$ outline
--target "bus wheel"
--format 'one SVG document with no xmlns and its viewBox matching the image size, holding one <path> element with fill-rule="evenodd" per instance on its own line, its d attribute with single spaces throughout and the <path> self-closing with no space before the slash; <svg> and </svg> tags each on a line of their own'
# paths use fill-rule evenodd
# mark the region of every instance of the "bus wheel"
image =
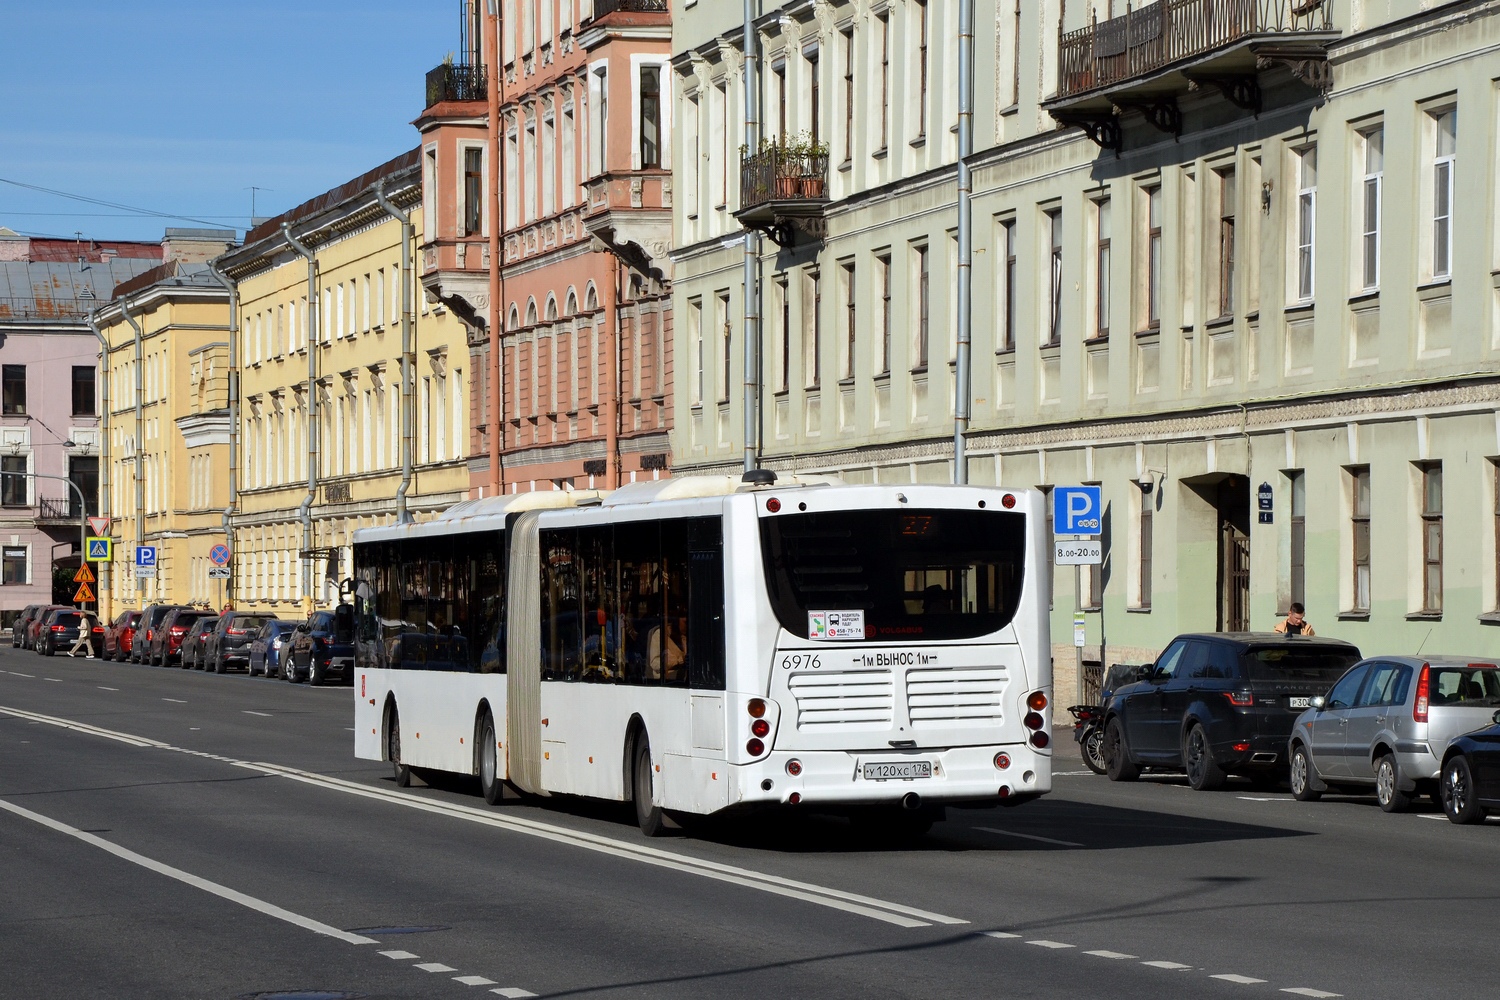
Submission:
<svg viewBox="0 0 1500 1000">
<path fill-rule="evenodd" d="M 498 776 L 498 758 L 497 737 L 492 716 L 487 710 L 481 725 L 479 744 L 479 775 L 483 797 L 488 804 L 496 805 L 502 802 L 504 791 L 504 783 Z"/>
<path fill-rule="evenodd" d="M 640 830 L 648 837 L 660 837 L 666 830 L 663 810 L 653 804 L 653 771 L 649 741 L 643 731 L 636 741 L 633 777 L 633 796 L 637 820 Z"/>
<path fill-rule="evenodd" d="M 397 711 L 393 706 L 389 719 L 387 741 L 387 756 L 393 767 L 394 778 L 397 786 L 402 788 L 409 787 L 411 783 L 411 769 L 401 761 L 401 740 L 399 718 Z"/>
</svg>

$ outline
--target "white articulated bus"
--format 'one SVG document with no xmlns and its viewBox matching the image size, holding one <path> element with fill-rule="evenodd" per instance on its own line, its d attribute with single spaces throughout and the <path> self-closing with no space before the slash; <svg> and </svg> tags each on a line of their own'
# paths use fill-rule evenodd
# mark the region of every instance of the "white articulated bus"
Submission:
<svg viewBox="0 0 1500 1000">
<path fill-rule="evenodd" d="M 567 794 L 633 802 L 643 831 L 658 834 L 666 812 L 699 816 L 739 807 L 790 806 L 880 817 L 907 831 L 924 831 L 947 807 L 1020 803 L 1050 790 L 1051 664 L 1046 600 L 1043 497 L 1035 491 L 944 485 L 849 485 L 793 479 L 745 483 L 730 477 L 685 477 L 628 485 L 612 493 L 546 492 L 465 501 L 431 522 L 361 530 L 355 535 L 356 754 L 390 762 L 403 785 L 414 768 L 476 774 L 490 803 L 508 786 L 533 795 Z"/>
</svg>

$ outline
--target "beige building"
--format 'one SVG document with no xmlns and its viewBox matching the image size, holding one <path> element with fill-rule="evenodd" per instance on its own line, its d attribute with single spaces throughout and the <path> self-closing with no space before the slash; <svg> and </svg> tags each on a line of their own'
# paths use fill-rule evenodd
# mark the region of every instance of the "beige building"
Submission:
<svg viewBox="0 0 1500 1000">
<path fill-rule="evenodd" d="M 1090 660 L 1149 660 L 1177 631 L 1272 627 L 1296 600 L 1319 630 L 1379 651 L 1473 652 L 1489 648 L 1500 613 L 1500 232 L 1496 214 L 1498 2 L 1152 2 L 976 0 L 971 424 L 966 435 L 969 481 L 1024 486 L 1101 483 L 1106 504 L 1107 563 L 1080 576 Z M 854 481 L 949 481 L 953 476 L 957 343 L 957 0 L 801 0 L 757 5 L 760 116 L 775 148 L 745 150 L 741 4 L 695 3 L 674 17 L 678 148 L 687 151 L 675 203 L 676 414 L 673 463 L 679 471 L 739 468 L 744 447 L 742 231 L 758 234 L 759 373 L 749 444 L 768 468 L 837 472 Z M 1072 638 L 1073 580 L 1056 574 L 1054 638 Z"/>
<path fill-rule="evenodd" d="M 337 601 L 337 582 L 352 573 L 350 537 L 356 528 L 427 516 L 465 497 L 468 487 L 468 349 L 464 325 L 441 304 L 427 299 L 416 281 L 415 249 L 422 237 L 421 180 L 415 149 L 250 231 L 244 244 L 213 263 L 236 284 L 240 381 L 233 561 L 233 599 L 237 607 L 292 617 Z M 407 392 L 403 393 L 403 340 L 409 337 L 405 357 L 411 369 Z"/>
<path fill-rule="evenodd" d="M 101 489 L 109 517 L 114 560 L 101 568 L 98 591 L 100 619 L 112 620 L 120 611 L 156 602 L 215 605 L 225 596 L 221 582 L 208 578 L 210 550 L 226 539 L 225 520 L 231 428 L 229 405 L 229 290 L 213 277 L 203 259 L 231 244 L 233 232 L 198 233 L 192 250 L 115 287 L 115 298 L 93 315 L 100 332 L 109 345 L 99 377 L 105 382 L 104 456 Z M 156 549 L 156 564 L 153 576 L 137 576 L 134 563 L 137 545 Z"/>
</svg>

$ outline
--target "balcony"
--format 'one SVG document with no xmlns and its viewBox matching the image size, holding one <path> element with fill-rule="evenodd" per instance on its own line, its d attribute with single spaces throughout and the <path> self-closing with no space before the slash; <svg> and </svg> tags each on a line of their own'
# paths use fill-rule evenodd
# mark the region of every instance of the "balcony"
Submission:
<svg viewBox="0 0 1500 1000">
<path fill-rule="evenodd" d="M 812 143 L 791 145 L 768 144 L 756 152 L 743 152 L 741 160 L 741 207 L 735 216 L 745 227 L 763 232 L 780 245 L 791 246 L 800 236 L 820 241 L 826 234 L 825 212 L 828 202 L 827 186 L 829 159 L 826 144 Z"/>
<path fill-rule="evenodd" d="M 671 246 L 672 175 L 670 171 L 653 167 L 622 171 L 608 171 L 585 182 L 586 212 L 583 223 L 587 232 L 604 243 L 610 251 L 641 272 L 654 274 L 658 280 L 670 280 L 671 272 L 668 254 Z"/>
<path fill-rule="evenodd" d="M 90 502 L 87 506 L 87 512 L 81 511 L 77 497 L 43 497 L 38 499 L 38 513 L 35 520 L 38 525 L 63 525 L 78 526 L 84 517 L 97 514 L 97 502 Z"/>
<path fill-rule="evenodd" d="M 634 13 L 669 13 L 669 0 L 594 0 L 594 19 L 597 20 L 615 12 Z"/>
<path fill-rule="evenodd" d="M 1151 125 L 1179 135 L 1182 121 L 1175 102 L 1180 96 L 1206 85 L 1215 86 L 1233 105 L 1258 114 L 1262 106 L 1258 72 L 1281 64 L 1305 84 L 1325 92 L 1332 84 L 1326 48 L 1341 35 L 1333 23 L 1333 0 L 1156 0 L 1117 17 L 1059 35 L 1058 92 L 1042 104 L 1060 124 L 1082 126 L 1099 145 L 1119 150 L 1119 116 L 1130 110 L 1139 110 Z"/>
<path fill-rule="evenodd" d="M 486 101 L 487 97 L 487 85 L 485 69 L 482 65 L 467 66 L 463 65 L 443 64 L 429 71 L 426 76 L 425 87 L 425 108 L 446 102 Z"/>
</svg>

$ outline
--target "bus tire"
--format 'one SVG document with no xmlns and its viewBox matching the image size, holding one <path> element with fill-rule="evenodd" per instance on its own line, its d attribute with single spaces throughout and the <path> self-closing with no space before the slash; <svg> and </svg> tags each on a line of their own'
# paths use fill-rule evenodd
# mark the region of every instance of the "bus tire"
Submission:
<svg viewBox="0 0 1500 1000">
<path fill-rule="evenodd" d="M 499 805 L 503 800 L 505 787 L 504 782 L 499 776 L 497 736 L 491 712 L 486 711 L 481 722 L 478 746 L 478 772 L 483 797 L 488 805 Z"/>
<path fill-rule="evenodd" d="M 648 737 L 643 730 L 635 741 L 632 792 L 638 825 L 642 833 L 648 837 L 661 837 L 666 831 L 664 812 L 660 807 L 653 804 L 654 774 Z"/>
<path fill-rule="evenodd" d="M 395 784 L 399 787 L 404 788 L 411 786 L 412 769 L 401 761 L 401 740 L 399 714 L 393 704 L 389 714 L 387 728 L 387 758 L 392 764 Z"/>
</svg>

